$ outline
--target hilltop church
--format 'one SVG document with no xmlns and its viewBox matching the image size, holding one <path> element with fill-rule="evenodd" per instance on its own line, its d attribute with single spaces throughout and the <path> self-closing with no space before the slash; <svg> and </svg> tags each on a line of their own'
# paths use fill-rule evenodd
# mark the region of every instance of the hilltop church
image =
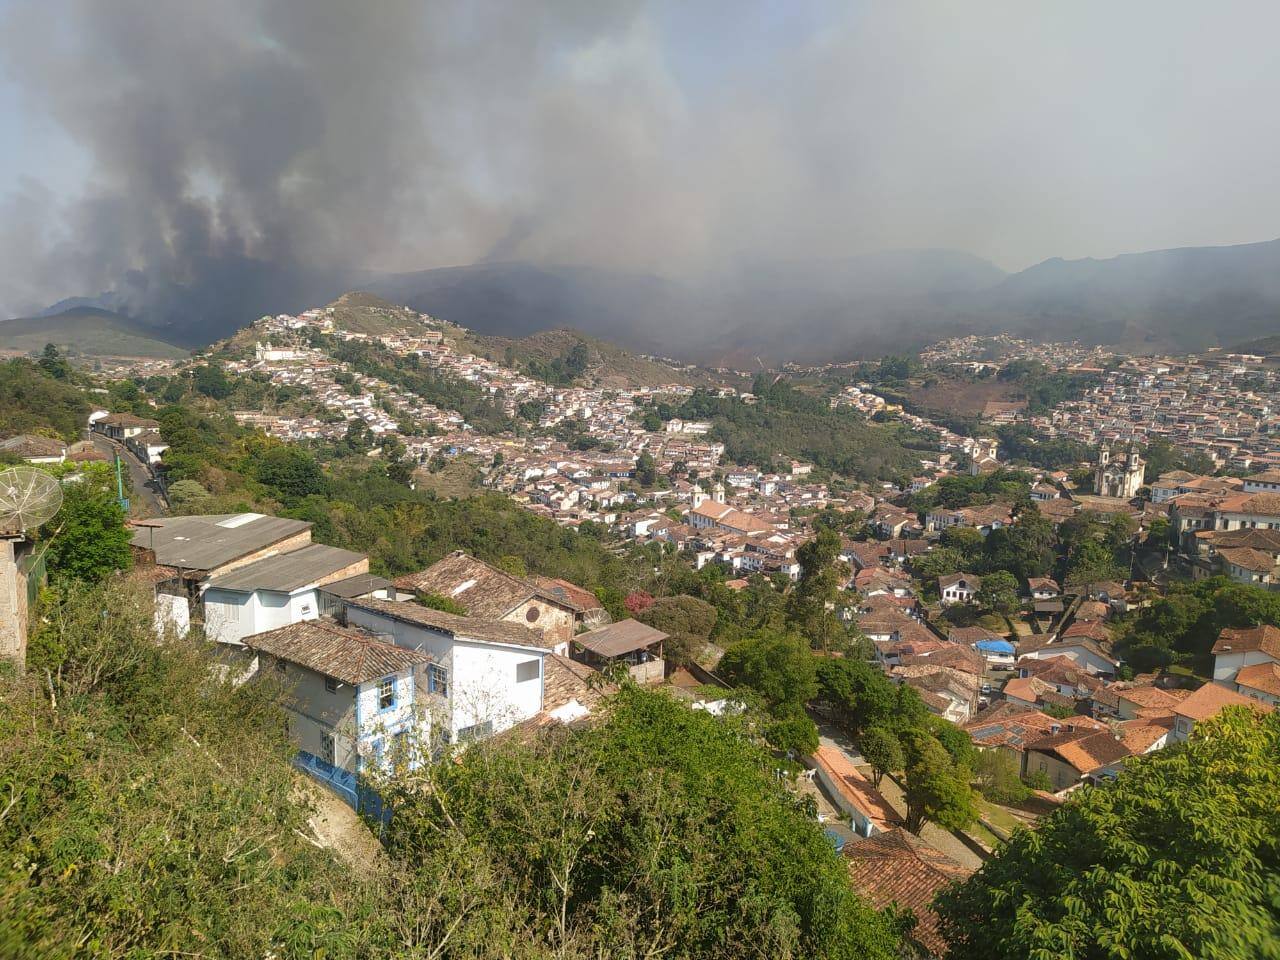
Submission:
<svg viewBox="0 0 1280 960">
<path fill-rule="evenodd" d="M 1098 459 L 1094 474 L 1094 490 L 1096 495 L 1124 499 L 1131 499 L 1136 496 L 1143 483 L 1145 467 L 1145 461 L 1139 454 L 1135 445 L 1130 445 L 1126 458 L 1113 460 L 1111 447 L 1105 443 L 1099 447 Z"/>
</svg>

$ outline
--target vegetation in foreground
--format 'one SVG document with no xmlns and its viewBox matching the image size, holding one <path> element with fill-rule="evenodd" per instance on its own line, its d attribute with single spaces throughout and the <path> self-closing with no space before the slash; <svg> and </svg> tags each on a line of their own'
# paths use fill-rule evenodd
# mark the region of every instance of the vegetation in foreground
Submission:
<svg viewBox="0 0 1280 960">
<path fill-rule="evenodd" d="M 596 728 L 488 741 L 387 791 L 396 806 L 385 868 L 371 876 L 356 874 L 315 845 L 296 786 L 276 690 L 266 683 L 232 687 L 210 675 L 203 652 L 191 644 L 153 639 L 149 604 L 117 578 L 97 587 L 65 583 L 47 597 L 25 675 L 0 677 L 0 931 L 0 955 L 23 958 L 95 956 L 364 957 L 895 957 L 901 918 L 878 914 L 853 895 L 842 865 L 809 813 L 776 779 L 773 760 L 745 719 L 721 721 L 652 692 L 624 689 Z"/>
<path fill-rule="evenodd" d="M 1275 811 L 1280 780 L 1280 714 L 1261 716 L 1243 708 L 1228 708 L 1213 722 L 1198 726 L 1192 741 L 1130 761 L 1114 784 L 1079 791 L 1034 831 L 1019 831 L 978 873 L 940 898 L 938 906 L 953 960 L 1122 960 L 1238 960 L 1280 957 L 1280 820 Z"/>
</svg>

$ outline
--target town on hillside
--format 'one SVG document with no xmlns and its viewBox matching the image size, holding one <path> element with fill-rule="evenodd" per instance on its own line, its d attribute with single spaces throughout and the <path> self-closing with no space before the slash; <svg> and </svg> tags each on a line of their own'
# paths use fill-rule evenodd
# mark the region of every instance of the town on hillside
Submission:
<svg viewBox="0 0 1280 960">
<path fill-rule="evenodd" d="M 707 388 L 683 382 L 601 387 L 580 355 L 576 375 L 555 384 L 512 357 L 500 362 L 467 350 L 466 330 L 412 311 L 397 313 L 397 329 L 372 333 L 342 326 L 331 307 L 262 319 L 227 344 L 145 375 L 96 372 L 76 438 L 36 429 L 0 439 L 7 462 L 54 475 L 64 488 L 100 483 L 127 508 L 129 576 L 154 605 L 157 634 L 206 642 L 211 668 L 236 683 L 280 683 L 295 767 L 362 814 L 389 817 L 371 783 L 483 741 L 593 725 L 623 685 L 656 689 L 716 718 L 763 709 L 774 720 L 802 718 L 801 730 L 765 735 L 862 893 L 878 906 L 910 906 L 923 956 L 946 951 L 933 898 L 982 867 L 1019 829 L 1035 827 L 1078 792 L 1118 781 L 1134 761 L 1185 743 L 1227 707 L 1269 713 L 1280 701 L 1280 438 L 1271 431 L 1275 370 L 1240 355 L 1161 359 L 1106 356 L 1071 345 L 1039 345 L 1035 362 L 1088 377 L 1088 386 L 1047 412 L 998 404 L 988 433 L 966 434 L 895 402 L 847 370 L 793 371 L 798 378 L 836 375 L 825 397 L 776 400 L 780 378 Z M 455 546 L 414 568 L 374 550 L 326 544 L 306 511 L 207 510 L 218 471 L 191 465 L 192 431 L 166 436 L 166 390 L 231 422 L 241 443 L 272 444 L 379 464 L 411 494 L 458 462 L 473 467 L 466 495 L 497 494 L 518 511 L 649 571 L 621 592 Z M 786 401 L 820 422 L 917 437 L 901 476 L 855 477 L 790 447 L 761 462 L 732 459 L 732 415 L 784 410 Z M 5 655 L 22 662 L 44 575 L 45 532 L 18 523 L 13 514 L 0 537 L 0 639 Z M 920 729 L 945 746 L 939 762 L 973 794 L 957 810 L 924 810 L 908 754 Z M 1014 423 L 1089 447 L 1090 459 L 1048 470 L 1003 447 L 997 427 Z M 1031 352 L 1026 344 L 949 342 L 922 354 L 927 363 L 975 374 Z M 802 656 L 811 686 L 779 695 L 753 658 Z M 804 641 L 800 652 L 768 634 L 717 628 L 752 608 Z M 1193 604 L 1209 612 L 1170 635 L 1173 613 Z M 869 684 L 890 707 L 867 714 Z M 55 350 L 39 362 L 66 377 Z M 677 566 L 682 587 L 662 593 Z"/>
</svg>

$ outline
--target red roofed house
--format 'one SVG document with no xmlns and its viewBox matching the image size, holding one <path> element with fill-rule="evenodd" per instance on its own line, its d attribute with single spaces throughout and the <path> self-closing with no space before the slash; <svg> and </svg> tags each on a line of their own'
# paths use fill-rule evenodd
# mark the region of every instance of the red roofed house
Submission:
<svg viewBox="0 0 1280 960">
<path fill-rule="evenodd" d="M 1259 664 L 1280 662 L 1280 628 L 1268 625 L 1243 629 L 1223 629 L 1212 650 L 1215 660 L 1213 679 L 1217 683 L 1233 687 L 1238 672 L 1245 667 Z"/>
<path fill-rule="evenodd" d="M 938 918 L 931 907 L 935 897 L 943 889 L 968 877 L 973 872 L 902 828 L 896 828 L 862 841 L 846 845 L 843 851 L 854 887 L 879 909 L 893 904 L 910 909 L 918 921 L 908 937 L 929 957 L 943 957 L 947 947 L 938 929 Z"/>
<path fill-rule="evenodd" d="M 1216 683 L 1206 683 L 1174 709 L 1175 721 L 1171 739 L 1178 741 L 1188 739 L 1197 723 L 1211 719 L 1227 706 L 1246 706 L 1259 711 L 1271 712 L 1272 706 Z"/>
</svg>

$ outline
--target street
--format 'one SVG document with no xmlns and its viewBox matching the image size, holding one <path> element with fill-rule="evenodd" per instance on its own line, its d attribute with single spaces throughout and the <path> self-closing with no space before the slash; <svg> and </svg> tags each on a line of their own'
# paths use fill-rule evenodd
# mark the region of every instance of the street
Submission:
<svg viewBox="0 0 1280 960">
<path fill-rule="evenodd" d="M 167 511 L 163 500 L 157 492 L 155 482 L 151 479 L 147 468 L 125 447 L 95 433 L 91 435 L 95 448 L 111 459 L 119 452 L 122 462 L 128 471 L 132 488 L 130 495 L 130 511 L 134 516 L 147 517 L 164 515 Z"/>
</svg>

